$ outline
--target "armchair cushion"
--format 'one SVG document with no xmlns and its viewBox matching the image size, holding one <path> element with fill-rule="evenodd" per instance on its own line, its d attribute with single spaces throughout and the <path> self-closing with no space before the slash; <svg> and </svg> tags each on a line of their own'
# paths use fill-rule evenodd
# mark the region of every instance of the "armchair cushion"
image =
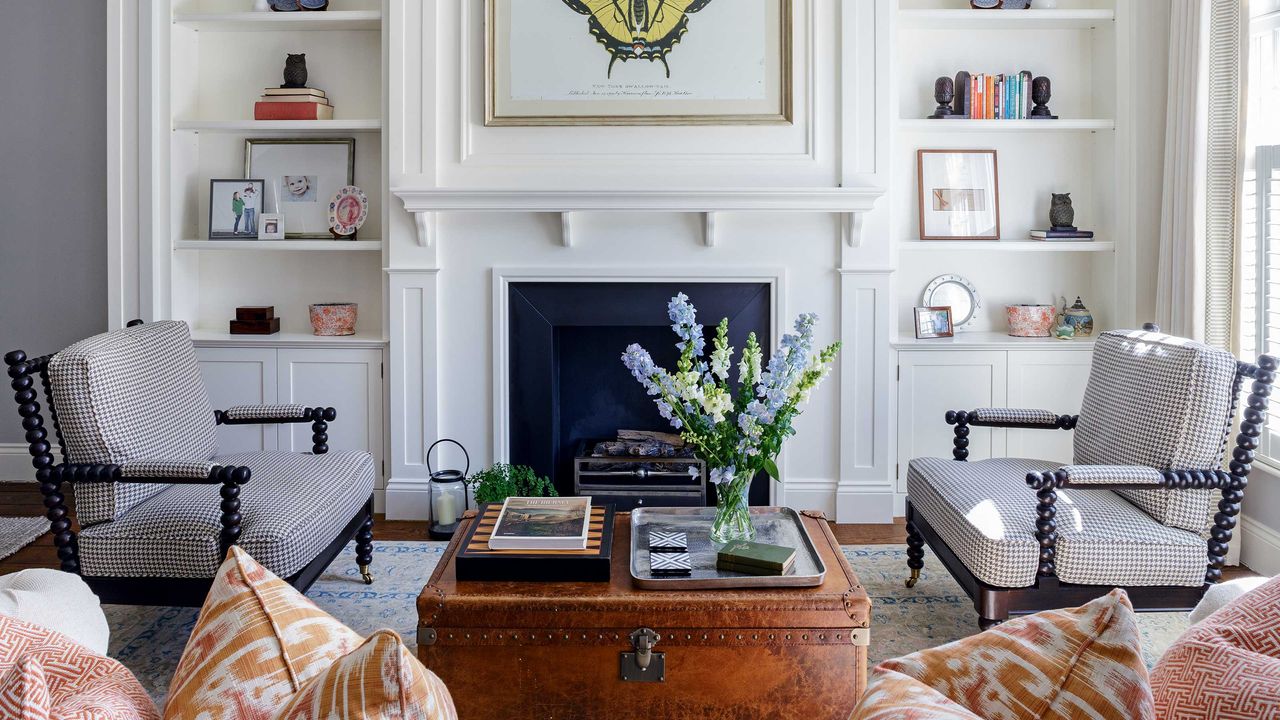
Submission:
<svg viewBox="0 0 1280 720">
<path fill-rule="evenodd" d="M 73 344 L 56 355 L 48 365 L 55 408 L 70 462 L 124 464 L 132 460 L 160 458 L 187 461 L 208 461 L 217 451 L 214 414 L 205 390 L 186 323 L 169 321 L 140 325 L 94 336 Z M 76 510 L 83 527 L 112 520 L 165 489 L 163 484 L 84 484 L 76 487 Z"/>
<path fill-rule="evenodd" d="M 1111 331 L 1102 333 L 1095 344 L 1091 371 L 1074 436 L 1074 463 L 1081 465 L 1143 465 L 1157 469 L 1207 469 L 1220 467 L 1229 428 L 1236 360 L 1229 352 L 1183 339 L 1144 331 Z M 1121 494 L 1163 524 L 1199 533 L 1209 526 L 1212 490 L 1121 490 Z"/>
<path fill-rule="evenodd" d="M 224 419 L 237 422 L 265 421 L 279 419 L 302 419 L 306 417 L 308 407 L 300 404 L 276 404 L 274 405 L 239 405 L 230 407 L 223 412 Z"/>
<path fill-rule="evenodd" d="M 1116 590 L 1079 608 L 1048 611 L 1016 619 L 966 639 L 885 662 L 875 668 L 865 694 L 851 717 L 855 720 L 911 718 L 915 720 L 951 720 L 985 718 L 1015 720 L 1094 718 L 1153 720 L 1156 716 L 1147 670 L 1142 658 L 1137 622 L 1131 604 L 1123 590 Z"/>
<path fill-rule="evenodd" d="M 214 464 L 250 467 L 253 479 L 240 490 L 242 533 L 237 543 L 278 576 L 291 577 L 319 554 L 366 503 L 373 491 L 374 471 L 372 456 L 363 452 L 346 452 L 315 455 L 276 451 L 235 454 L 214 458 Z M 220 484 L 195 485 L 173 485 L 112 522 L 85 528 L 78 539 L 82 569 L 85 576 L 211 578 L 220 564 Z"/>
<path fill-rule="evenodd" d="M 1121 483 L 1159 485 L 1163 484 L 1163 474 L 1154 468 L 1143 466 L 1109 465 L 1067 465 L 1058 469 L 1065 472 L 1069 483 L 1075 485 L 1101 485 Z"/>
<path fill-rule="evenodd" d="M 1034 424 L 1054 425 L 1057 421 L 1058 415 L 1047 410 L 1037 409 L 995 408 L 978 408 L 971 413 L 971 419 L 978 422 L 995 423 Z"/>
<path fill-rule="evenodd" d="M 909 463 L 908 494 L 913 506 L 959 558 L 981 581 L 996 587 L 1029 587 L 1036 581 L 1039 547 L 1035 534 L 1037 503 L 1036 493 L 1025 484 L 1026 473 L 1056 469 L 1060 464 L 1037 460 L 1008 458 L 963 462 L 937 458 L 918 458 Z M 1164 526 L 1108 489 L 1065 488 L 1058 491 L 1056 565 L 1058 578 L 1067 583 L 1137 586 L 1166 585 L 1198 586 L 1204 583 L 1206 544 L 1199 534 Z"/>
</svg>

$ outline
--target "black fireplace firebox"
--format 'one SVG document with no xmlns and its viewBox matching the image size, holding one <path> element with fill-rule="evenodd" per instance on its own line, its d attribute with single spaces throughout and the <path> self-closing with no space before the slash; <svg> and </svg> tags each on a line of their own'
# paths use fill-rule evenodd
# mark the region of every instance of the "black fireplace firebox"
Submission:
<svg viewBox="0 0 1280 720">
<path fill-rule="evenodd" d="M 633 379 L 620 357 L 630 343 L 642 344 L 660 366 L 672 368 L 679 357 L 666 307 L 671 297 L 683 291 L 697 308 L 699 320 L 706 328 L 708 347 L 720 318 L 730 318 L 730 344 L 736 348 L 734 366 L 750 332 L 754 330 L 767 355 L 774 344 L 771 332 L 771 287 L 768 283 L 562 282 L 519 282 L 509 285 L 509 461 L 530 466 L 538 473 L 552 478 L 560 494 L 573 494 L 574 458 L 586 442 L 615 436 L 618 430 L 672 431 L 640 384 Z M 750 492 L 751 505 L 769 503 L 769 477 L 762 473 L 754 479 Z M 643 495 L 644 479 L 637 478 L 637 495 Z"/>
</svg>

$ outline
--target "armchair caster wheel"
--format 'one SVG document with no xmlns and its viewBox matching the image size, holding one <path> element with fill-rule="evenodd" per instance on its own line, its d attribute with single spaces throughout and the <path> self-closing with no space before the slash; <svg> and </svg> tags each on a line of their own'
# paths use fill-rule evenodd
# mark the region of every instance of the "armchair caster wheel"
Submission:
<svg viewBox="0 0 1280 720">
<path fill-rule="evenodd" d="M 905 582 L 905 588 L 913 588 L 917 583 L 920 577 L 920 569 L 911 569 L 911 575 Z"/>
<path fill-rule="evenodd" d="M 359 569 L 364 584 L 369 585 L 373 584 L 374 580 L 368 565 L 361 565 Z"/>
</svg>

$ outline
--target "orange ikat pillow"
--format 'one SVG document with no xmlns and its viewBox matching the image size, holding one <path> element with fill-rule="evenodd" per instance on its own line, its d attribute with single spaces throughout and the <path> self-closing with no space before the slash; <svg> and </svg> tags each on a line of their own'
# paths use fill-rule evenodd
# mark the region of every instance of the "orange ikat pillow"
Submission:
<svg viewBox="0 0 1280 720">
<path fill-rule="evenodd" d="M 867 690 L 852 717 L 857 720 L 1027 720 L 1048 718 L 1064 720 L 1083 717 L 1153 720 L 1155 716 L 1148 674 L 1142 658 L 1135 614 L 1124 590 L 1117 590 L 1076 609 L 1048 611 L 1013 620 L 966 639 L 885 662 L 876 667 Z"/>
</svg>

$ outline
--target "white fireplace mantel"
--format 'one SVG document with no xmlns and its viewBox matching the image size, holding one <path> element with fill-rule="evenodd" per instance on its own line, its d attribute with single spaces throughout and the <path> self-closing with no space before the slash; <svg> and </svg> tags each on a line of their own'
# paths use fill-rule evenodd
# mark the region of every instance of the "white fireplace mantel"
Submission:
<svg viewBox="0 0 1280 720">
<path fill-rule="evenodd" d="M 877 187 L 831 188 L 774 188 L 619 190 L 526 190 L 429 188 L 399 187 L 391 191 L 403 201 L 406 210 L 415 215 L 419 246 L 430 247 L 434 242 L 435 215 L 442 212 L 504 212 L 555 213 L 561 217 L 562 242 L 566 247 L 573 246 L 574 213 L 589 212 L 646 212 L 697 213 L 703 216 L 703 243 L 708 246 L 716 245 L 716 216 L 725 212 L 798 212 L 838 214 L 842 216 L 843 240 L 850 248 L 861 245 L 862 219 L 885 191 Z"/>
</svg>

